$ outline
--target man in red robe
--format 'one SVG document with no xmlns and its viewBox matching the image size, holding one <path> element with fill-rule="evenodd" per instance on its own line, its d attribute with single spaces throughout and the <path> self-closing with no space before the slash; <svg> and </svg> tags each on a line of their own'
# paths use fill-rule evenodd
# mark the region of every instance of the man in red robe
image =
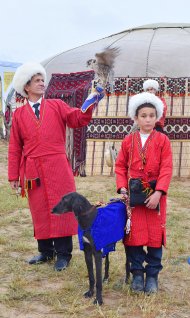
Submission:
<svg viewBox="0 0 190 318">
<path fill-rule="evenodd" d="M 93 103 L 88 103 L 88 107 L 83 107 L 82 111 L 79 109 L 70 107 L 60 99 L 43 99 L 45 88 L 46 72 L 42 65 L 37 63 L 26 63 L 19 67 L 16 72 L 14 77 L 13 84 L 14 89 L 20 94 L 28 100 L 25 105 L 15 110 L 13 118 L 9 145 L 8 166 L 8 176 L 12 189 L 16 190 L 21 189 L 22 194 L 27 191 L 34 229 L 34 236 L 38 242 L 38 249 L 40 254 L 32 258 L 28 263 L 31 264 L 43 263 L 54 258 L 54 252 L 57 256 L 55 266 L 55 270 L 59 271 L 67 267 L 72 256 L 72 235 L 76 235 L 78 226 L 73 213 L 63 214 L 59 217 L 51 213 L 52 208 L 58 203 L 63 195 L 75 191 L 75 184 L 71 168 L 67 158 L 65 149 L 66 137 L 66 125 L 71 128 L 78 128 L 88 125 L 92 117 Z M 95 92 L 92 97 L 97 101 L 104 96 Z"/>
<path fill-rule="evenodd" d="M 159 90 L 159 84 L 156 80 L 148 79 L 143 84 L 143 88 L 145 92 L 150 92 L 148 93 L 156 94 Z M 155 125 L 155 129 L 158 131 L 163 132 L 164 125 L 167 111 L 167 106 L 166 102 L 164 98 L 160 97 L 160 98 L 163 103 L 163 113 L 160 119 L 156 121 Z"/>
<path fill-rule="evenodd" d="M 172 177 L 172 155 L 170 142 L 167 136 L 155 130 L 154 127 L 157 120 L 162 116 L 163 110 L 163 105 L 161 100 L 153 94 L 144 92 L 131 97 L 129 104 L 129 117 L 134 119 L 140 129 L 125 137 L 122 143 L 120 151 L 117 158 L 115 168 L 117 188 L 118 193 L 122 193 L 128 201 L 128 210 L 127 233 L 124 239 L 124 243 L 127 255 L 131 265 L 131 271 L 133 275 L 131 286 L 132 290 L 136 292 L 145 291 L 147 294 L 157 292 L 158 288 L 158 275 L 162 267 L 161 263 L 162 255 L 162 247 L 166 242 L 166 200 L 168 188 Z M 138 205 L 137 199 L 142 188 L 143 196 L 145 191 L 149 194 L 145 200 Z M 135 182 L 140 182 L 140 187 L 133 189 L 129 187 L 132 177 Z M 130 196 L 132 196 L 132 190 L 135 192 L 134 199 L 137 203 L 130 207 Z M 154 193 L 150 186 L 151 181 L 157 184 Z M 146 281 L 144 284 L 144 273 L 146 273 Z M 146 261 L 146 266 L 143 265 Z M 159 205 L 159 212 L 157 208 Z"/>
</svg>

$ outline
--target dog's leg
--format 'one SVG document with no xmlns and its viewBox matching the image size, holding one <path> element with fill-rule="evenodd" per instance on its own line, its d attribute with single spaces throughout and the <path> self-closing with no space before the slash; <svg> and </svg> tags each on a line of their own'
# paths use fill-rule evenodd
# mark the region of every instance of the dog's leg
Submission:
<svg viewBox="0 0 190 318">
<path fill-rule="evenodd" d="M 93 267 L 93 262 L 92 249 L 90 245 L 91 244 L 85 243 L 84 246 L 84 250 L 85 260 L 88 272 L 89 282 L 89 289 L 88 291 L 84 293 L 85 298 L 90 298 L 92 297 L 94 293 L 94 289 L 95 281 Z"/>
<path fill-rule="evenodd" d="M 98 304 L 101 305 L 103 304 L 102 295 L 102 252 L 100 251 L 96 251 L 94 250 L 95 263 L 96 269 L 96 297 L 94 301 L 94 304 Z"/>
<path fill-rule="evenodd" d="M 105 270 L 103 282 L 107 282 L 109 278 L 109 252 L 105 257 Z"/>
</svg>

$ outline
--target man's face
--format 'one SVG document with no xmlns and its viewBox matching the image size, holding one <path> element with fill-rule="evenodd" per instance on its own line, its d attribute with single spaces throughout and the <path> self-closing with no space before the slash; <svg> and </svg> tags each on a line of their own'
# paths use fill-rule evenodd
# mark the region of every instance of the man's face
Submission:
<svg viewBox="0 0 190 318">
<path fill-rule="evenodd" d="M 45 91 L 45 87 L 44 80 L 42 75 L 34 75 L 31 80 L 30 83 L 25 85 L 25 89 L 28 95 L 28 96 L 30 100 L 30 96 L 35 96 L 40 98 L 44 93 Z"/>
</svg>

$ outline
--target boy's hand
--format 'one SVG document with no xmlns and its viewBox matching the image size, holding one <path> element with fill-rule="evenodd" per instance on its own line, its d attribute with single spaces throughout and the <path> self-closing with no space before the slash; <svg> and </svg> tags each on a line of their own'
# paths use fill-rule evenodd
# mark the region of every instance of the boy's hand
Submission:
<svg viewBox="0 0 190 318">
<path fill-rule="evenodd" d="M 160 198 L 162 194 L 160 191 L 155 191 L 153 194 L 148 197 L 145 201 L 146 207 L 150 209 L 156 209 L 157 205 L 159 204 Z"/>
<path fill-rule="evenodd" d="M 120 194 L 122 195 L 122 199 L 126 200 L 127 201 L 128 200 L 128 196 L 127 189 L 123 187 L 120 189 Z"/>
</svg>

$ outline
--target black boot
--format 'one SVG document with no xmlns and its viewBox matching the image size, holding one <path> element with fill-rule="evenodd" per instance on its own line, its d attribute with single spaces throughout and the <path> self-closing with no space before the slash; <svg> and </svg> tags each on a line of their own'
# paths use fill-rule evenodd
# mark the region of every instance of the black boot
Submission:
<svg viewBox="0 0 190 318">
<path fill-rule="evenodd" d="M 133 271 L 133 276 L 131 284 L 131 290 L 135 292 L 139 292 L 144 291 L 144 274 L 142 270 L 135 270 L 137 271 Z"/>
<path fill-rule="evenodd" d="M 157 293 L 158 289 L 158 276 L 147 276 L 146 278 L 145 289 L 145 293 L 148 294 Z"/>
<path fill-rule="evenodd" d="M 36 256 L 35 256 L 30 260 L 27 262 L 31 265 L 32 264 L 39 264 L 44 263 L 53 259 L 53 254 L 52 256 L 50 255 L 40 254 Z"/>
<path fill-rule="evenodd" d="M 63 257 L 65 256 L 59 255 L 58 254 L 57 259 L 54 266 L 54 270 L 57 271 L 61 271 L 67 268 L 69 264 L 69 261 L 65 258 Z"/>
</svg>

